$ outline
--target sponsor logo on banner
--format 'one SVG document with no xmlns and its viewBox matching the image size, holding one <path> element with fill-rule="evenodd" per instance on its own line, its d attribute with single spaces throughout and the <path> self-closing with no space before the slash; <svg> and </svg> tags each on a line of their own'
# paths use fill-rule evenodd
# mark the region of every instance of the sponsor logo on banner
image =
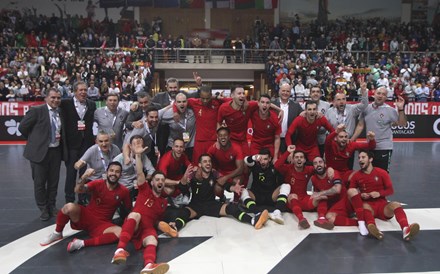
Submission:
<svg viewBox="0 0 440 274">
<path fill-rule="evenodd" d="M 392 128 L 393 134 L 410 135 L 415 135 L 416 121 L 412 120 L 414 121 L 407 121 L 406 125 L 402 127 L 403 126 L 393 126 Z"/>
<path fill-rule="evenodd" d="M 434 133 L 440 136 L 440 118 L 438 118 L 433 124 L 433 129 Z"/>
</svg>

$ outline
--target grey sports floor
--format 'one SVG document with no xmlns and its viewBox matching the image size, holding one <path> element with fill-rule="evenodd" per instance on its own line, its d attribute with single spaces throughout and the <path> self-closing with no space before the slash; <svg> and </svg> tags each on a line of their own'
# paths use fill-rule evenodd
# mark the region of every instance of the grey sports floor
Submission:
<svg viewBox="0 0 440 274">
<path fill-rule="evenodd" d="M 180 238 L 172 239 L 161 236 L 159 240 L 158 261 L 170 262 L 170 274 L 183 273 L 213 273 L 217 274 L 260 273 L 373 273 L 440 272 L 440 182 L 438 174 L 440 166 L 440 142 L 432 143 L 395 143 L 391 171 L 395 192 L 389 199 L 403 202 L 410 222 L 418 222 L 422 228 L 418 236 L 411 242 L 403 242 L 400 228 L 394 219 L 387 222 L 378 221 L 378 226 L 386 233 L 383 241 L 360 236 L 356 227 L 337 227 L 331 232 L 313 226 L 307 230 L 298 230 L 296 218 L 290 213 L 284 213 L 286 224 L 281 226 L 269 220 L 263 229 L 257 231 L 253 227 L 240 223 L 233 219 L 204 217 L 189 223 L 180 233 Z M 39 246 L 39 242 L 54 229 L 54 218 L 47 222 L 41 222 L 33 197 L 33 187 L 29 164 L 22 156 L 24 146 L 16 145 L 0 146 L 0 165 L 1 169 L 0 188 L 0 273 L 138 273 L 143 266 L 142 253 L 129 246 L 130 255 L 126 265 L 118 266 L 109 264 L 116 245 L 85 248 L 69 255 L 66 250 L 67 243 L 74 237 L 85 238 L 87 234 L 66 229 L 64 240 L 45 248 Z M 63 166 L 61 177 L 57 206 L 61 207 L 64 203 L 63 190 L 65 170 Z M 316 213 L 305 213 L 310 223 L 316 218 Z"/>
</svg>

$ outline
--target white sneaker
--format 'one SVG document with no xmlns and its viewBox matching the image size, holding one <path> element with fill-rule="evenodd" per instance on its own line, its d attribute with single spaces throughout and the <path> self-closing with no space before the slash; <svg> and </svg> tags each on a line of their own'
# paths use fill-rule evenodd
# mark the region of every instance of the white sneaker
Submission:
<svg viewBox="0 0 440 274">
<path fill-rule="evenodd" d="M 149 263 L 141 270 L 140 274 L 163 274 L 169 271 L 169 265 L 166 263 L 161 263 L 157 264 L 153 263 Z"/>
<path fill-rule="evenodd" d="M 271 213 L 269 213 L 269 218 L 273 221 L 281 225 L 284 225 L 284 220 L 282 214 L 280 210 L 277 209 L 275 210 Z"/>
<path fill-rule="evenodd" d="M 358 225 L 360 234 L 363 236 L 367 236 L 369 233 L 369 232 L 366 226 L 365 221 L 358 221 Z"/>
<path fill-rule="evenodd" d="M 63 239 L 63 237 L 62 233 L 53 232 L 45 238 L 40 244 L 42 246 L 46 246 L 56 241 Z"/>
<path fill-rule="evenodd" d="M 71 253 L 72 252 L 76 251 L 84 247 L 84 241 L 76 238 L 75 238 L 68 244 L 67 249 L 67 251 Z"/>
</svg>

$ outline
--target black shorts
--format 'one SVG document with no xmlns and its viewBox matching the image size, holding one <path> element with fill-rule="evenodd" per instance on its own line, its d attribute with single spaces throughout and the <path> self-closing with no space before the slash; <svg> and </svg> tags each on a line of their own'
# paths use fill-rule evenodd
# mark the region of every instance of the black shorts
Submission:
<svg viewBox="0 0 440 274">
<path fill-rule="evenodd" d="M 389 168 L 392 154 L 392 150 L 375 150 L 373 151 L 374 155 L 374 158 L 372 163 L 374 167 L 378 167 L 383 169 L 389 173 Z"/>
<path fill-rule="evenodd" d="M 220 211 L 224 203 L 220 202 L 221 201 L 213 200 L 215 201 L 211 201 L 200 203 L 190 203 L 187 207 L 191 208 L 193 210 L 197 213 L 197 217 L 196 218 L 203 216 L 220 217 Z"/>
<path fill-rule="evenodd" d="M 255 201 L 257 205 L 261 205 L 272 206 L 275 204 L 272 198 L 273 192 L 262 191 L 254 190 L 251 189 L 251 190 L 255 197 Z"/>
</svg>

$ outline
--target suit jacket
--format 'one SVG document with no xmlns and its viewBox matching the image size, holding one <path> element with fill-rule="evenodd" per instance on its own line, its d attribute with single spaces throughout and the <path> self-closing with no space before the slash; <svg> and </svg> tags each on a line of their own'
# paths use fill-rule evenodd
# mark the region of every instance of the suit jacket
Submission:
<svg viewBox="0 0 440 274">
<path fill-rule="evenodd" d="M 104 107 L 96 110 L 94 114 L 94 120 L 98 125 L 98 129 L 110 133 L 112 129 L 113 133 L 114 131 L 115 137 L 112 143 L 122 149 L 123 139 L 123 135 L 124 125 L 126 121 L 128 115 L 127 111 L 118 107 L 116 114 L 116 119 L 114 119 L 112 115 L 109 115 L 109 111 Z"/>
<path fill-rule="evenodd" d="M 297 102 L 290 99 L 289 98 L 288 106 L 289 104 L 288 113 L 288 126 L 287 124 L 288 128 L 293 121 L 303 110 L 300 104 Z M 280 99 L 278 98 L 276 98 L 272 103 L 279 107 L 280 107 Z"/>
<path fill-rule="evenodd" d="M 165 107 L 169 105 L 171 101 L 170 102 L 170 97 L 168 93 L 169 92 L 161 92 L 157 94 L 156 94 L 152 100 L 152 102 L 159 104 L 160 104 L 161 108 Z"/>
<path fill-rule="evenodd" d="M 68 149 L 73 149 L 88 148 L 94 144 L 93 126 L 94 118 L 94 113 L 96 109 L 96 105 L 94 101 L 87 99 L 86 103 L 87 109 L 84 116 L 85 127 L 85 131 L 78 131 L 78 121 L 81 120 L 76 110 L 73 98 L 68 98 L 61 101 L 60 107 L 63 111 L 65 116 L 66 138 L 67 145 Z"/>
<path fill-rule="evenodd" d="M 133 130 L 132 123 L 136 121 L 141 120 L 143 117 L 143 112 L 141 108 L 140 107 L 135 111 L 130 111 L 126 120 L 125 125 L 128 130 Z M 155 103 L 151 102 L 150 105 L 156 107 L 158 110 L 162 108 L 160 104 Z"/>
<path fill-rule="evenodd" d="M 288 105 L 288 119 L 287 128 L 289 128 L 289 127 L 295 118 L 298 117 L 303 110 L 303 109 L 299 103 L 290 99 L 289 98 Z M 280 108 L 280 98 L 276 98 L 276 99 L 271 102 Z M 294 134 L 293 136 L 292 134 L 292 139 L 296 139 L 296 134 Z"/>
<path fill-rule="evenodd" d="M 35 107 L 31 107 L 19 125 L 19 130 L 27 140 L 23 156 L 30 161 L 38 163 L 42 161 L 45 157 L 49 148 L 51 127 L 51 123 L 47 104 L 43 104 Z M 66 131 L 64 119 L 65 119 L 62 109 L 59 109 L 59 113 L 61 122 L 61 128 L 60 132 L 61 134 L 60 145 L 62 149 L 63 156 L 63 160 L 67 161 L 67 146 L 65 141 L 66 137 Z"/>
</svg>

